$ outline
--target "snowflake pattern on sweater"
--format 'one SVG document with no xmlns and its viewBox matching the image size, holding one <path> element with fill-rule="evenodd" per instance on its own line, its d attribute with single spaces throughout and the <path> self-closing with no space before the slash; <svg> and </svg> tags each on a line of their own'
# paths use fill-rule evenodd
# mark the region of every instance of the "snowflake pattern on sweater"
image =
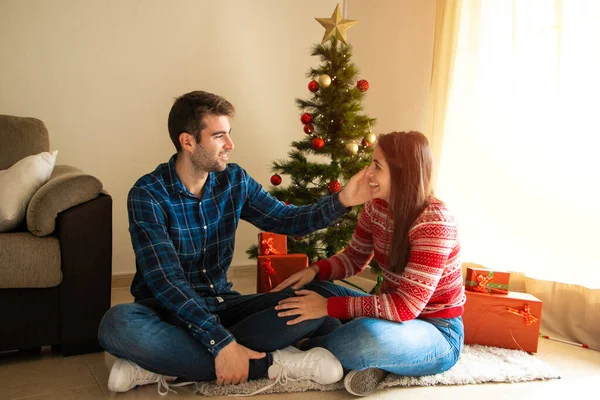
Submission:
<svg viewBox="0 0 600 400">
<path fill-rule="evenodd" d="M 393 229 L 393 220 L 388 218 L 386 201 L 375 199 L 365 204 L 352 238 L 346 249 L 330 258 L 318 261 L 319 271 L 318 278 L 324 280 L 343 279 L 361 272 L 368 264 L 374 256 L 382 271 L 384 279 L 381 288 L 381 294 L 364 297 L 333 297 L 328 299 L 328 314 L 333 317 L 344 319 L 363 317 L 371 317 L 401 322 L 418 318 L 452 318 L 462 315 L 466 299 L 461 271 L 460 246 L 457 223 L 443 202 L 434 198 L 415 221 L 409 232 L 410 253 L 408 263 L 403 273 L 397 274 L 389 270 L 387 259 L 391 245 Z"/>
</svg>

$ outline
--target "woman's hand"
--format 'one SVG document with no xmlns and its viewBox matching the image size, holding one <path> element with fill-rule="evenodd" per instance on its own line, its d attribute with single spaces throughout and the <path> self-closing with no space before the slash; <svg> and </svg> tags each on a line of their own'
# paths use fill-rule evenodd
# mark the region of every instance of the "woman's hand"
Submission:
<svg viewBox="0 0 600 400">
<path fill-rule="evenodd" d="M 371 188 L 369 184 L 369 180 L 366 173 L 367 167 L 354 175 L 344 187 L 340 193 L 339 198 L 340 202 L 346 207 L 350 207 L 363 204 L 373 198 Z"/>
<path fill-rule="evenodd" d="M 317 274 L 318 268 L 316 265 L 311 265 L 311 266 L 301 271 L 295 273 L 282 282 L 269 292 L 278 292 L 290 286 L 295 290 L 299 289 L 308 283 L 312 281 Z"/>
<path fill-rule="evenodd" d="M 282 317 L 298 315 L 298 318 L 288 321 L 286 325 L 293 325 L 308 320 L 316 319 L 324 317 L 328 315 L 327 310 L 327 299 L 313 291 L 307 290 L 300 290 L 295 292 L 297 296 L 288 298 L 280 301 L 275 309 L 279 311 L 278 316 Z"/>
</svg>

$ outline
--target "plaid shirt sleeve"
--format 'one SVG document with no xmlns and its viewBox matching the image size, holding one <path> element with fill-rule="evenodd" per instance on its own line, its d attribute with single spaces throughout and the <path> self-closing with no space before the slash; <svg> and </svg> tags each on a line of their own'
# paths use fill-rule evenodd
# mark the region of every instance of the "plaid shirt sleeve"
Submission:
<svg viewBox="0 0 600 400">
<path fill-rule="evenodd" d="M 211 354 L 215 357 L 222 348 L 235 340 L 231 333 L 220 324 L 219 317 L 210 313 L 204 300 L 192 287 L 185 278 L 178 256 L 168 233 L 165 215 L 159 203 L 148 190 L 135 186 L 130 192 L 128 198 L 128 208 L 130 232 L 137 263 L 147 285 L 155 298 L 167 309 L 171 311 L 186 325 L 190 333 L 206 347 Z"/>
<path fill-rule="evenodd" d="M 242 211 L 241 217 L 264 231 L 296 236 L 301 236 L 329 226 L 339 218 L 351 210 L 343 206 L 339 199 L 339 193 L 321 198 L 318 202 L 311 205 L 299 206 L 287 205 L 273 197 L 258 183 L 250 175 L 245 176 L 248 191 L 248 195 Z"/>
</svg>

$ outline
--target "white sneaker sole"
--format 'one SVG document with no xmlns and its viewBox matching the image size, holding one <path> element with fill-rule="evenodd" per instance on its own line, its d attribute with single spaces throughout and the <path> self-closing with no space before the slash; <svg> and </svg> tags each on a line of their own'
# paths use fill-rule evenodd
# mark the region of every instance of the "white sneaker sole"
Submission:
<svg viewBox="0 0 600 400">
<path fill-rule="evenodd" d="M 364 370 L 354 370 L 349 372 L 344 379 L 344 386 L 348 392 L 356 396 L 366 396 L 376 390 L 379 384 L 388 374 L 388 372 L 377 368 L 369 368 Z"/>
</svg>

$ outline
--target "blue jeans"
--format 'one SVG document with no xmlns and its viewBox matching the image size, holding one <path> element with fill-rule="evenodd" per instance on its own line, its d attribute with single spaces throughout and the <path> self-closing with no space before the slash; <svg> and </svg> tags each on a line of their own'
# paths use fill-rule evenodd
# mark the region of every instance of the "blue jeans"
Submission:
<svg viewBox="0 0 600 400">
<path fill-rule="evenodd" d="M 193 338 L 174 315 L 161 307 L 156 299 L 146 299 L 134 303 L 117 305 L 108 310 L 100 323 L 99 332 L 99 341 L 106 351 L 117 357 L 135 362 L 143 368 L 162 375 L 179 377 L 191 381 L 215 380 L 214 356 L 199 342 Z M 296 317 L 279 318 L 274 306 L 282 299 L 294 296 L 293 290 L 285 290 L 279 293 L 246 295 L 222 295 L 225 305 L 223 309 L 214 313 L 219 316 L 222 325 L 230 331 L 238 343 L 256 351 L 267 352 L 267 356 L 259 360 L 250 360 L 249 379 L 257 379 L 266 376 L 268 368 L 272 363 L 272 356 L 268 353 L 296 343 L 299 339 L 313 334 L 322 323 L 323 319 L 313 320 L 290 326 L 286 325 L 287 321 Z"/>
<path fill-rule="evenodd" d="M 320 329 L 307 341 L 301 345 L 304 350 L 316 347 L 324 347 L 331 351 L 340 361 L 345 370 L 361 370 L 374 367 L 403 376 L 418 376 L 438 374 L 451 368 L 458 360 L 464 341 L 464 331 L 462 317 L 446 319 L 438 318 L 421 318 L 404 322 L 395 322 L 379 319 L 362 317 L 347 321 L 340 321 L 329 317 Z M 369 296 L 364 293 L 324 281 L 315 281 L 303 287 L 318 293 L 325 297 L 344 296 Z"/>
</svg>

